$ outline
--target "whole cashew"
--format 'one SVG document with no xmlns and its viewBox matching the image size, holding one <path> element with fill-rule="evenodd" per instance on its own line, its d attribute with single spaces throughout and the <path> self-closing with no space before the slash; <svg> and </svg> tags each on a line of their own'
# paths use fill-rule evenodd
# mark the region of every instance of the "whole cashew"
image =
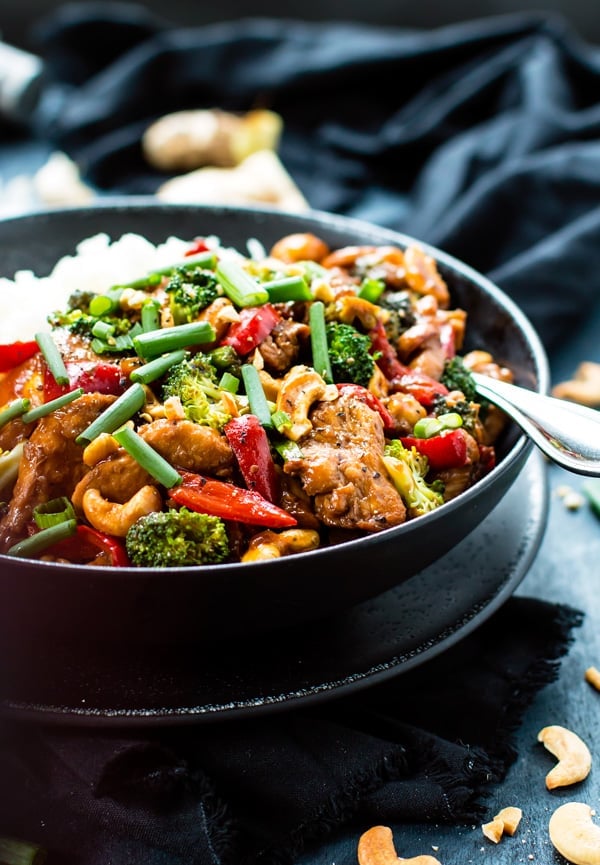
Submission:
<svg viewBox="0 0 600 865">
<path fill-rule="evenodd" d="M 600 865 L 600 825 L 592 823 L 592 816 L 596 813 L 586 803 L 570 802 L 562 805 L 555 810 L 549 821 L 549 833 L 551 842 L 558 852 L 575 865 Z"/>
<path fill-rule="evenodd" d="M 591 769 L 592 757 L 587 746 L 578 735 L 567 729 L 557 725 L 544 727 L 539 733 L 537 738 L 559 761 L 546 777 L 546 786 L 548 790 L 570 785 L 583 780 L 587 777 Z"/>
<path fill-rule="evenodd" d="M 252 537 L 247 550 L 242 557 L 243 562 L 259 561 L 277 558 L 299 552 L 316 549 L 319 545 L 319 533 L 311 529 L 294 528 L 282 531 L 278 533 L 270 530 L 266 530 Z"/>
<path fill-rule="evenodd" d="M 313 403 L 320 400 L 329 401 L 336 399 L 339 395 L 336 385 L 328 385 L 318 373 L 313 369 L 304 365 L 296 365 L 289 370 L 284 377 L 276 401 L 276 407 L 278 411 L 284 411 L 291 417 L 291 426 L 284 428 L 283 432 L 286 437 L 294 441 L 298 440 L 312 429 L 312 424 L 308 416 L 309 411 Z"/>
<path fill-rule="evenodd" d="M 395 848 L 391 829 L 386 826 L 374 826 L 360 836 L 358 844 L 358 859 L 359 865 L 398 865 L 399 861 L 409 865 L 441 865 L 440 861 L 429 855 L 421 855 L 407 859 L 398 857 Z"/>
<path fill-rule="evenodd" d="M 148 514 L 162 509 L 162 497 L 156 486 L 146 485 L 133 495 L 131 499 L 123 504 L 106 500 L 96 488 L 90 488 L 83 494 L 82 505 L 85 516 L 92 526 L 99 531 L 118 537 L 125 537 L 129 529 L 139 518 Z"/>
</svg>

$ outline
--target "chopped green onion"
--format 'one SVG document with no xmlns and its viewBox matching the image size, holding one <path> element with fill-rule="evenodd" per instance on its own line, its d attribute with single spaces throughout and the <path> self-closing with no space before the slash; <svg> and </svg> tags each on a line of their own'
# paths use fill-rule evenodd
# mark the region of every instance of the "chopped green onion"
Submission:
<svg viewBox="0 0 600 865">
<path fill-rule="evenodd" d="M 269 301 L 269 295 L 266 289 L 248 274 L 241 265 L 234 261 L 221 261 L 216 268 L 216 276 L 226 295 L 238 307 L 260 306 Z"/>
<path fill-rule="evenodd" d="M 133 342 L 129 334 L 121 334 L 114 338 L 111 338 L 110 342 L 95 337 L 91 342 L 91 346 L 93 351 L 98 354 L 111 353 L 113 354 L 121 352 L 128 351 L 133 349 Z"/>
<path fill-rule="evenodd" d="M 286 439 L 273 441 L 273 446 L 277 452 L 282 458 L 285 461 L 300 459 L 303 457 L 303 453 L 297 442 Z"/>
<path fill-rule="evenodd" d="M 376 303 L 385 289 L 385 283 L 383 280 L 366 277 L 361 284 L 357 296 L 370 302 Z"/>
<path fill-rule="evenodd" d="M 240 383 L 238 378 L 227 371 L 223 373 L 218 385 L 222 389 L 228 391 L 229 393 L 236 394 L 239 388 Z"/>
<path fill-rule="evenodd" d="M 296 275 L 283 278 L 262 283 L 262 287 L 268 292 L 270 301 L 274 302 L 303 301 L 312 300 L 312 294 L 309 286 L 303 276 Z"/>
<path fill-rule="evenodd" d="M 6 838 L 2 837 L 0 840 L 0 861 L 1 865 L 43 865 L 47 857 L 47 851 L 39 845 L 11 838 Z"/>
<path fill-rule="evenodd" d="M 40 504 L 33 509 L 33 517 L 38 528 L 44 529 L 63 522 L 76 519 L 76 515 L 71 501 L 66 496 L 62 496 Z"/>
<path fill-rule="evenodd" d="M 49 369 L 57 384 L 62 385 L 69 384 L 69 377 L 61 354 L 50 333 L 46 332 L 40 332 L 35 335 L 35 339 L 45 359 Z"/>
<path fill-rule="evenodd" d="M 91 315 L 98 317 L 116 312 L 120 309 L 120 301 L 122 293 L 122 288 L 114 288 L 102 294 L 95 295 L 91 300 L 89 306 L 89 311 Z"/>
<path fill-rule="evenodd" d="M 121 426 L 143 407 L 146 401 L 146 393 L 142 384 L 135 382 L 122 394 L 83 431 L 75 440 L 77 444 L 85 446 L 92 441 L 103 432 L 112 433 Z"/>
<path fill-rule="evenodd" d="M 317 262 L 310 260 L 303 260 L 295 263 L 296 265 L 304 268 L 305 275 L 311 283 L 313 279 L 324 278 L 328 272 L 325 268 Z"/>
<path fill-rule="evenodd" d="M 2 427 L 15 418 L 23 415 L 30 408 L 30 400 L 25 398 L 18 398 L 9 403 L 7 407 L 0 412 L 0 428 Z"/>
<path fill-rule="evenodd" d="M 455 429 L 460 428 L 463 424 L 463 418 L 459 413 L 455 412 L 443 413 L 445 414 L 438 415 L 438 419 L 441 424 L 443 429 Z"/>
<path fill-rule="evenodd" d="M 211 324 L 205 321 L 198 321 L 136 335 L 133 339 L 133 345 L 138 355 L 146 360 L 168 352 L 194 345 L 206 344 L 214 341 L 216 334 Z"/>
<path fill-rule="evenodd" d="M 415 424 L 413 430 L 413 435 L 418 438 L 430 438 L 440 433 L 443 427 L 437 417 L 425 417 L 419 419 Z"/>
<path fill-rule="evenodd" d="M 113 436 L 122 447 L 157 481 L 168 489 L 181 483 L 182 479 L 179 473 L 153 448 L 146 442 L 130 427 L 125 426 L 113 433 Z"/>
<path fill-rule="evenodd" d="M 138 382 L 142 384 L 147 384 L 161 377 L 172 366 L 184 360 L 187 354 L 185 350 L 181 349 L 158 357 L 153 360 L 134 370 L 130 375 L 130 380 L 134 382 Z"/>
<path fill-rule="evenodd" d="M 316 301 L 311 304 L 309 318 L 313 366 L 319 375 L 328 383 L 333 383 L 333 377 L 329 355 L 326 331 L 325 316 L 325 308 L 322 301 Z"/>
<path fill-rule="evenodd" d="M 271 416 L 273 424 L 277 431 L 282 432 L 284 429 L 292 426 L 292 421 L 290 416 L 286 411 L 281 410 L 273 412 Z"/>
<path fill-rule="evenodd" d="M 35 534 L 30 536 L 10 547 L 7 551 L 7 555 L 22 558 L 27 558 L 40 552 L 52 545 L 71 536 L 75 533 L 77 524 L 76 519 L 71 519 L 57 524 L 41 530 Z"/>
<path fill-rule="evenodd" d="M 252 364 L 245 364 L 240 368 L 251 413 L 257 416 L 262 426 L 269 430 L 274 427 L 269 406 L 260 379 L 258 371 Z"/>
<path fill-rule="evenodd" d="M 92 334 L 96 337 L 109 341 L 114 334 L 115 330 L 115 326 L 101 320 L 95 322 L 92 328 Z"/>
<path fill-rule="evenodd" d="M 30 423 L 46 416 L 56 410 L 63 407 L 83 395 L 84 392 L 82 388 L 78 388 L 54 399 L 48 402 L 31 409 L 22 415 L 22 419 L 24 423 Z"/>
<path fill-rule="evenodd" d="M 149 332 L 159 329 L 160 325 L 160 304 L 155 300 L 153 299 L 143 304 L 141 311 L 141 325 L 143 332 Z"/>
</svg>

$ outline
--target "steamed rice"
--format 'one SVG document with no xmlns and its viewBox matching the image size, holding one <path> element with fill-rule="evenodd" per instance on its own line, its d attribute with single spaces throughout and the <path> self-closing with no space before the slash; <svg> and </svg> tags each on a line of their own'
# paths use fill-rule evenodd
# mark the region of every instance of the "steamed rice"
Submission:
<svg viewBox="0 0 600 865">
<path fill-rule="evenodd" d="M 46 318 L 52 312 L 65 309 L 70 295 L 78 288 L 102 294 L 115 285 L 129 282 L 142 277 L 150 271 L 168 266 L 182 259 L 191 242 L 173 236 L 156 246 L 139 234 L 127 233 L 114 242 L 104 232 L 83 240 L 76 248 L 75 254 L 60 258 L 48 276 L 40 277 L 31 271 L 19 271 L 10 279 L 0 277 L 0 343 L 9 343 L 19 340 L 31 340 L 36 332 L 50 329 Z"/>
</svg>

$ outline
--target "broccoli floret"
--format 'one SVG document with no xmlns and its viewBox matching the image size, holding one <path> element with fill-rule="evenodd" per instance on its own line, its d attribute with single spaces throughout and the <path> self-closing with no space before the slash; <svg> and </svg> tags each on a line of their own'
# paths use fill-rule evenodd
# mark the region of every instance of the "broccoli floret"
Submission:
<svg viewBox="0 0 600 865">
<path fill-rule="evenodd" d="M 394 439 L 385 446 L 383 459 L 384 463 L 396 488 L 400 494 L 408 510 L 410 517 L 421 516 L 439 507 L 444 501 L 441 486 L 436 480 L 432 485 L 425 480 L 429 467 L 427 458 L 418 452 L 414 446 L 408 450 L 398 439 Z"/>
<path fill-rule="evenodd" d="M 232 346 L 224 345 L 211 350 L 207 353 L 210 361 L 220 375 L 226 372 L 241 380 L 242 358 Z"/>
<path fill-rule="evenodd" d="M 326 332 L 329 355 L 334 381 L 339 382 L 350 382 L 367 387 L 375 369 L 375 361 L 370 351 L 372 343 L 369 336 L 361 333 L 352 325 L 339 322 L 329 322 L 326 327 Z"/>
<path fill-rule="evenodd" d="M 410 294 L 406 291 L 397 291 L 395 292 L 385 292 L 378 301 L 378 304 L 389 311 L 389 318 L 384 326 L 388 339 L 393 342 L 405 331 L 416 323 L 416 316 L 413 308 Z"/>
<path fill-rule="evenodd" d="M 229 554 L 229 541 L 225 525 L 221 518 L 207 514 L 194 512 L 184 507 L 163 512 L 155 512 L 141 517 L 129 529 L 125 538 L 127 552 L 132 563 L 137 566 L 180 567 L 209 564 L 217 564 L 225 560 Z"/>
<path fill-rule="evenodd" d="M 434 416 L 438 417 L 445 414 L 452 413 L 456 413 L 460 415 L 462 419 L 462 425 L 469 433 L 474 434 L 478 424 L 480 412 L 480 404 L 463 400 L 449 402 L 446 396 L 442 395 L 437 395 L 434 399 L 431 409 Z"/>
<path fill-rule="evenodd" d="M 180 398 L 186 417 L 200 424 L 221 430 L 232 416 L 225 410 L 221 401 L 222 393 L 217 382 L 217 371 L 205 354 L 199 353 L 191 358 L 187 358 L 175 365 L 169 370 L 162 387 L 163 400 L 172 397 Z"/>
<path fill-rule="evenodd" d="M 446 360 L 440 380 L 450 391 L 461 391 L 465 397 L 467 402 L 474 402 L 477 398 L 476 386 L 470 371 L 465 365 L 463 359 L 458 355 Z"/>
<path fill-rule="evenodd" d="M 188 323 L 197 319 L 199 312 L 211 304 L 221 293 L 221 289 L 213 271 L 197 268 L 191 271 L 179 266 L 175 271 L 164 290 L 169 294 L 170 308 L 176 325 Z"/>
</svg>

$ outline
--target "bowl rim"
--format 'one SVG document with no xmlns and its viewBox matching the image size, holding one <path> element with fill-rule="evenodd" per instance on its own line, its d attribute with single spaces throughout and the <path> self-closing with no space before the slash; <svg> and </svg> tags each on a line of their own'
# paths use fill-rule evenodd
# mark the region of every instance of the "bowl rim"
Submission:
<svg viewBox="0 0 600 865">
<path fill-rule="evenodd" d="M 493 281 L 466 263 L 441 249 L 413 235 L 358 218 L 316 209 L 294 212 L 267 206 L 163 202 L 151 195 L 101 196 L 92 204 L 40 209 L 0 218 L 0 243 L 3 226 L 7 223 L 38 222 L 69 216 L 122 212 L 135 214 L 150 209 L 154 211 L 217 213 L 221 215 L 279 218 L 284 222 L 306 222 L 315 228 L 320 226 L 323 230 L 354 234 L 380 245 L 387 243 L 403 247 L 415 242 L 437 262 L 465 279 L 478 285 L 508 313 L 524 336 L 535 364 L 538 392 L 547 393 L 550 380 L 550 365 L 545 349 L 535 328 L 516 302 Z M 350 555 L 357 544 L 362 548 L 381 543 L 381 538 L 395 539 L 397 535 L 408 535 L 428 524 L 433 529 L 438 521 L 446 518 L 451 510 L 468 502 L 509 470 L 514 462 L 527 457 L 534 444 L 521 432 L 514 444 L 491 472 L 458 496 L 428 514 L 387 529 L 316 549 L 295 554 L 293 559 L 305 561 L 309 567 L 311 559 L 339 555 L 341 547 Z M 50 570 L 72 571 L 106 579 L 128 575 L 141 577 L 173 573 L 189 575 L 191 579 L 200 572 L 208 575 L 226 572 L 232 575 L 258 569 L 279 567 L 281 563 L 277 560 L 177 567 L 98 566 L 51 562 L 15 557 L 0 553 L 0 564 L 10 562 L 15 570 L 30 570 L 32 566 Z M 119 237 L 111 237 L 108 225 L 105 231 L 114 241 Z M 141 230 L 132 229 L 132 233 L 144 234 Z M 80 242 L 82 238 L 75 241 L 73 248 Z"/>
</svg>

